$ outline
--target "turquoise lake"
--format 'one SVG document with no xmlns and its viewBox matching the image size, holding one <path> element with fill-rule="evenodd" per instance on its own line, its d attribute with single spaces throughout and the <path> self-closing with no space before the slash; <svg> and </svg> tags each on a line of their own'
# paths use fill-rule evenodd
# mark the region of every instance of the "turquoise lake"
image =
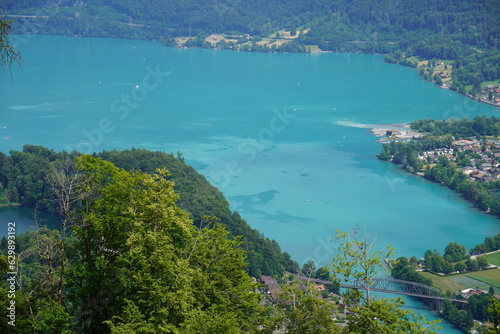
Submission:
<svg viewBox="0 0 500 334">
<path fill-rule="evenodd" d="M 472 248 L 486 237 L 500 232 L 500 221 L 476 210 L 454 193 L 441 186 L 401 171 L 397 166 L 376 159 L 381 147 L 370 131 L 370 125 L 400 123 L 425 118 L 473 117 L 477 115 L 497 116 L 500 109 L 473 101 L 451 91 L 441 89 L 419 77 L 416 69 L 384 63 L 381 56 L 350 54 L 269 54 L 211 50 L 166 48 L 154 42 L 106 39 L 91 39 L 44 36 L 23 36 L 16 38 L 25 63 L 21 70 L 13 69 L 12 78 L 5 72 L 0 78 L 0 151 L 21 150 L 24 144 L 44 145 L 57 151 L 78 150 L 88 153 L 96 151 L 137 147 L 170 152 L 182 152 L 186 160 L 222 191 L 236 210 L 255 228 L 274 239 L 300 263 L 311 259 L 320 264 L 327 263 L 338 245 L 331 240 L 337 229 L 347 232 L 358 224 L 376 239 L 379 246 L 393 245 L 398 256 L 422 256 L 427 249 L 443 250 L 447 243 L 454 241 Z M 441 333 L 459 333 L 445 323 Z"/>
</svg>

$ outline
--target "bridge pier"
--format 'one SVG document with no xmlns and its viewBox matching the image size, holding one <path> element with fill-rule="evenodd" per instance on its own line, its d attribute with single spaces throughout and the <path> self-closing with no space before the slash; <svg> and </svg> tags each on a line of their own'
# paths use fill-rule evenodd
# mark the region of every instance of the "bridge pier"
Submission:
<svg viewBox="0 0 500 334">
<path fill-rule="evenodd" d="M 439 312 L 441 309 L 442 300 L 438 299 L 435 299 L 434 302 L 434 311 Z"/>
</svg>

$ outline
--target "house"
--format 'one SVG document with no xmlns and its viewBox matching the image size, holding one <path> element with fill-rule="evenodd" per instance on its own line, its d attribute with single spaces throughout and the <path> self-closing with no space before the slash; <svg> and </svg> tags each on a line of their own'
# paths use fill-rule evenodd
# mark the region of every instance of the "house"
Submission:
<svg viewBox="0 0 500 334">
<path fill-rule="evenodd" d="M 468 288 L 469 289 L 461 290 L 460 292 L 463 297 L 467 299 L 471 296 L 474 295 L 479 295 L 483 293 L 489 293 L 486 291 L 478 289 Z"/>
<path fill-rule="evenodd" d="M 401 135 L 401 131 L 395 130 L 386 130 L 386 135 L 389 136 L 396 136 Z"/>
<path fill-rule="evenodd" d="M 483 163 L 479 165 L 479 169 L 484 171 L 488 171 L 489 170 L 493 167 L 491 163 Z"/>
<path fill-rule="evenodd" d="M 467 167 L 465 167 L 461 168 L 462 172 L 467 175 L 470 175 L 473 171 L 474 173 L 474 168 L 469 166 Z"/>
<path fill-rule="evenodd" d="M 262 275 L 260 279 L 263 285 L 267 286 L 268 290 L 268 294 L 275 300 L 278 298 L 278 294 L 282 292 L 282 290 L 280 286 L 276 280 L 270 276 L 268 276 Z"/>
<path fill-rule="evenodd" d="M 484 174 L 478 171 L 473 171 L 475 172 L 470 173 L 470 177 L 471 177 L 476 180 L 479 181 L 481 181 L 485 176 Z"/>
</svg>

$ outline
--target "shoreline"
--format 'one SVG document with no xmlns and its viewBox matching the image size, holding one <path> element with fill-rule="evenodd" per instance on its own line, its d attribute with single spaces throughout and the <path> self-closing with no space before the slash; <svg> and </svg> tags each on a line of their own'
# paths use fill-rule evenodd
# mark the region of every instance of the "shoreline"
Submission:
<svg viewBox="0 0 500 334">
<path fill-rule="evenodd" d="M 178 49 L 196 49 L 219 50 L 225 50 L 241 52 L 275 53 L 278 53 L 270 49 L 268 52 L 262 51 L 244 50 L 229 48 L 200 47 L 187 47 L 182 44 L 172 45 L 165 44 L 161 40 L 144 38 L 128 38 L 117 36 L 108 37 L 98 36 L 67 35 L 65 34 L 43 34 L 33 33 L 25 34 L 14 33 L 11 35 L 35 35 L 58 36 L 65 37 L 88 38 L 108 38 L 128 40 L 139 40 L 152 42 L 156 42 L 165 47 L 170 47 Z M 500 103 L 497 103 L 483 99 L 477 98 L 465 93 L 461 93 L 457 91 L 451 90 L 458 94 L 462 95 L 474 101 L 494 106 L 500 108 Z M 333 51 L 327 50 L 316 50 L 314 51 L 306 51 L 301 53 L 317 54 L 327 53 L 326 54 L 332 53 L 341 54 L 346 52 Z M 367 53 L 354 51 L 346 53 L 371 55 L 376 56 L 384 56 L 383 62 L 392 63 L 385 60 L 385 56 L 389 54 L 377 53 Z M 413 68 L 422 79 L 431 83 L 434 81 L 425 79 L 418 73 L 417 68 Z M 394 64 L 408 67 L 409 66 L 396 61 Z M 299 53 L 301 52 L 282 52 L 285 53 Z M 445 89 L 450 89 L 439 86 L 438 85 L 438 88 Z"/>
<path fill-rule="evenodd" d="M 384 143 L 390 141 L 407 141 L 419 138 L 425 135 L 419 132 L 413 131 L 411 129 L 410 124 L 404 123 L 395 123 L 393 124 L 383 124 L 378 126 L 374 126 L 371 128 L 371 132 L 374 136 L 380 138 L 375 142 Z"/>
<path fill-rule="evenodd" d="M 410 125 L 406 123 L 393 123 L 391 124 L 387 124 L 373 125 L 371 128 L 371 133 L 377 137 L 383 137 L 387 135 L 387 131 L 395 130 L 398 131 L 407 131 L 410 129 Z"/>
</svg>

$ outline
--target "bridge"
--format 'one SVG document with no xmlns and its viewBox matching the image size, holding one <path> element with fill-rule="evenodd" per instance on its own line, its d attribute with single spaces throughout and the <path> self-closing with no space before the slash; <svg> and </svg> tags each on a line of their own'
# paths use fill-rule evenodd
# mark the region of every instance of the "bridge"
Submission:
<svg viewBox="0 0 500 334">
<path fill-rule="evenodd" d="M 372 284 L 369 288 L 370 291 L 381 292 L 415 297 L 431 299 L 438 301 L 438 303 L 448 298 L 440 295 L 440 290 L 434 287 L 414 282 L 402 280 L 386 278 L 372 278 Z M 340 284 L 340 287 L 354 289 L 367 290 L 366 281 L 358 280 L 351 284 Z M 333 283 L 330 281 L 317 279 L 313 279 L 295 274 L 287 273 L 297 278 L 320 284 L 328 285 Z M 469 300 L 450 298 L 449 300 L 454 303 L 467 304 Z"/>
</svg>

